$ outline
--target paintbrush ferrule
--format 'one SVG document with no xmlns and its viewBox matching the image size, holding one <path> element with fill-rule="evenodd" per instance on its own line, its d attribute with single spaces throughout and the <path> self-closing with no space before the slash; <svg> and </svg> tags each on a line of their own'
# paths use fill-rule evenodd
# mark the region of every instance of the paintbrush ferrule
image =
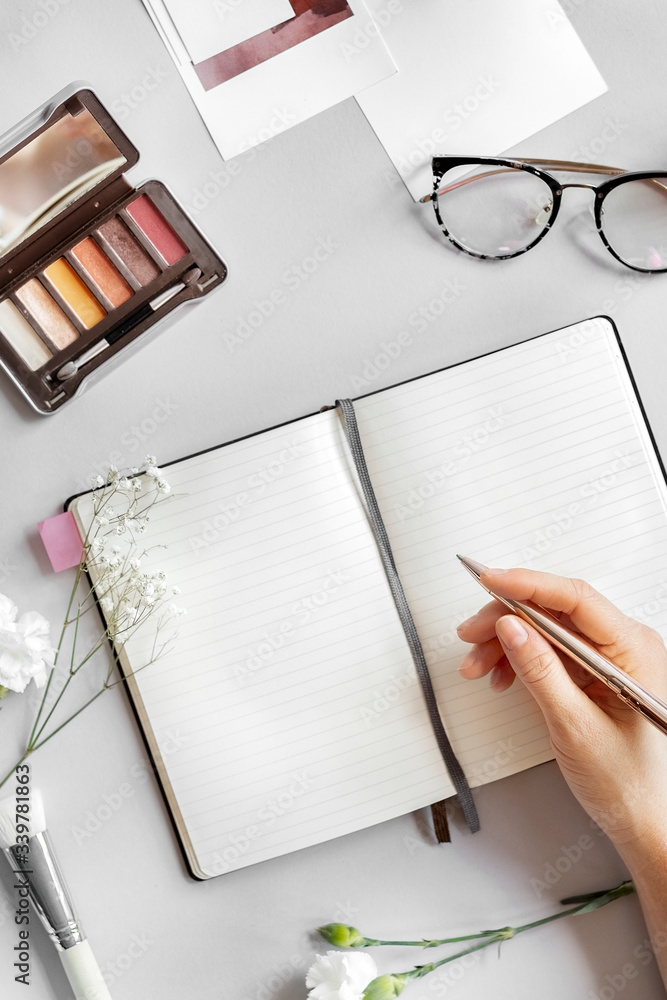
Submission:
<svg viewBox="0 0 667 1000">
<path fill-rule="evenodd" d="M 29 851 L 22 855 L 14 845 L 4 850 L 17 878 L 17 883 L 27 887 L 30 900 L 57 949 L 63 951 L 71 948 L 85 940 L 85 935 L 73 908 L 70 896 L 50 843 L 48 833 L 44 831 L 30 837 L 28 843 Z"/>
</svg>

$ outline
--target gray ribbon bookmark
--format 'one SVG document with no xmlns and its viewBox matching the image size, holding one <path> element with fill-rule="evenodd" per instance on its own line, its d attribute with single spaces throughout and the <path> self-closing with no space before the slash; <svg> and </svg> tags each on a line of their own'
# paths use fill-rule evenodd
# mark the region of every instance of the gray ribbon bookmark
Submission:
<svg viewBox="0 0 667 1000">
<path fill-rule="evenodd" d="M 409 646 L 424 696 L 437 743 L 450 777 L 454 785 L 469 828 L 472 833 L 477 832 L 480 828 L 478 815 L 466 777 L 452 748 L 441 719 L 423 650 L 395 564 L 390 544 L 369 475 L 359 434 L 354 406 L 350 399 L 336 400 L 336 406 L 340 409 L 348 442 L 360 481 L 369 517 L 388 581 Z"/>
</svg>

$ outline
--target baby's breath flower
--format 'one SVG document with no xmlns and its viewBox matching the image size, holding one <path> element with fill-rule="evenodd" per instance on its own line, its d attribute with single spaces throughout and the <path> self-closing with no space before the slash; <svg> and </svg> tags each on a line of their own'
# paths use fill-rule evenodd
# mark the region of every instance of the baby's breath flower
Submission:
<svg viewBox="0 0 667 1000">
<path fill-rule="evenodd" d="M 99 526 L 105 526 L 109 524 L 108 517 L 99 515 L 94 518 L 96 524 Z"/>
<path fill-rule="evenodd" d="M 130 565 L 132 569 L 137 570 L 139 569 L 140 565 L 140 560 L 136 557 L 134 557 L 130 559 Z"/>
<path fill-rule="evenodd" d="M 154 464 L 149 464 L 146 469 L 146 473 L 149 477 L 154 478 L 158 478 L 161 474 L 161 470 Z"/>
<path fill-rule="evenodd" d="M 107 482 L 110 483 L 114 482 L 118 478 L 118 474 L 119 470 L 115 465 L 110 465 L 107 476 Z"/>
<path fill-rule="evenodd" d="M 105 485 L 104 479 L 99 475 L 92 477 L 91 481 L 93 489 L 99 488 Z"/>
<path fill-rule="evenodd" d="M 149 466 L 154 466 L 157 464 L 157 460 L 154 456 L 149 454 L 145 456 L 144 461 L 144 465 Z"/>
<path fill-rule="evenodd" d="M 171 591 L 172 595 L 177 596 L 181 595 L 181 589 L 177 586 L 172 586 Z"/>
<path fill-rule="evenodd" d="M 166 480 L 162 478 L 158 478 L 156 481 L 156 486 L 159 492 L 165 494 L 169 493 L 171 489 L 170 484 Z"/>
</svg>

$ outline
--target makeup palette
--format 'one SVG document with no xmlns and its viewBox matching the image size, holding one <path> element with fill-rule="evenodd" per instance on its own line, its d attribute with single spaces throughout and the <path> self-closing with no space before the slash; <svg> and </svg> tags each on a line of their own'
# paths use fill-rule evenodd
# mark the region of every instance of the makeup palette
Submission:
<svg viewBox="0 0 667 1000">
<path fill-rule="evenodd" d="M 91 91 L 72 85 L 0 139 L 0 363 L 39 413 L 52 413 L 73 397 L 90 374 L 101 371 L 111 359 L 127 355 L 128 349 L 179 306 L 207 294 L 227 279 L 227 267 L 162 182 L 150 180 L 133 189 L 124 172 L 137 162 L 139 153 Z"/>
</svg>

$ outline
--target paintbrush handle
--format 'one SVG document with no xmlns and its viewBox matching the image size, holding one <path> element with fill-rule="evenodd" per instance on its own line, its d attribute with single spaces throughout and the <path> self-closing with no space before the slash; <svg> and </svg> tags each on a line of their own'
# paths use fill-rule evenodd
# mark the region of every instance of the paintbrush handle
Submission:
<svg viewBox="0 0 667 1000">
<path fill-rule="evenodd" d="M 59 953 L 62 964 L 74 993 L 75 1000 L 112 1000 L 111 996 L 105 983 L 101 971 L 90 946 L 88 940 L 83 940 L 74 946 Z"/>
</svg>

